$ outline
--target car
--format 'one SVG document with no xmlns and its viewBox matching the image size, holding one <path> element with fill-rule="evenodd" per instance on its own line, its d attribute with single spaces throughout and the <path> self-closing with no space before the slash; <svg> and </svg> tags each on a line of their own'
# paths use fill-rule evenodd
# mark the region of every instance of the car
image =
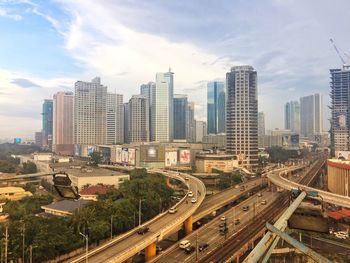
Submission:
<svg viewBox="0 0 350 263">
<path fill-rule="evenodd" d="M 197 201 L 197 199 L 196 198 L 192 198 L 191 201 L 192 203 L 196 203 Z"/>
<path fill-rule="evenodd" d="M 177 212 L 177 208 L 175 207 L 173 207 L 168 210 L 169 212 L 169 214 L 173 214 Z"/>
<path fill-rule="evenodd" d="M 158 245 L 156 247 L 156 253 L 158 253 L 162 251 L 162 247 Z"/>
<path fill-rule="evenodd" d="M 234 224 L 236 225 L 240 224 L 240 219 L 238 218 L 239 219 L 235 219 Z"/>
<path fill-rule="evenodd" d="M 220 220 L 222 221 L 226 221 L 226 216 L 221 216 Z"/>
<path fill-rule="evenodd" d="M 179 244 L 179 248 L 181 249 L 185 249 L 190 246 L 191 246 L 191 244 L 189 240 L 182 240 Z"/>
<path fill-rule="evenodd" d="M 266 205 L 267 201 L 265 199 L 261 201 L 262 206 L 263 205 Z"/>
<path fill-rule="evenodd" d="M 243 206 L 242 209 L 244 211 L 248 211 L 249 210 L 249 206 L 247 205 L 245 206 Z"/>
<path fill-rule="evenodd" d="M 193 192 L 191 191 L 188 192 L 188 197 L 193 197 Z"/>
<path fill-rule="evenodd" d="M 187 177 L 185 177 L 186 182 L 188 180 L 190 179 Z"/>
<path fill-rule="evenodd" d="M 149 231 L 149 227 L 146 226 L 141 228 L 136 232 L 140 235 L 143 235 L 147 233 Z"/>
<path fill-rule="evenodd" d="M 226 227 L 227 228 L 222 228 L 219 230 L 220 234 L 220 235 L 224 235 L 228 233 L 228 228 Z"/>
<path fill-rule="evenodd" d="M 209 244 L 207 243 L 202 243 L 204 244 L 200 244 L 198 247 L 198 250 L 201 252 L 205 250 L 209 247 Z"/>
<path fill-rule="evenodd" d="M 195 251 L 195 247 L 191 245 L 187 247 L 184 249 L 184 250 L 186 254 L 190 254 Z"/>
<path fill-rule="evenodd" d="M 263 194 L 259 192 L 257 195 L 259 197 L 263 196 L 261 195 Z"/>
<path fill-rule="evenodd" d="M 221 222 L 219 225 L 219 228 L 222 228 L 226 226 L 226 223 L 225 222 Z"/>
</svg>

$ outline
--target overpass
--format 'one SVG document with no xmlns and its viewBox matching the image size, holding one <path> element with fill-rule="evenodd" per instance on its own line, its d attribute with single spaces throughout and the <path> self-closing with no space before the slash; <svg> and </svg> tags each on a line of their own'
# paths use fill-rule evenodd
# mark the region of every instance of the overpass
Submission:
<svg viewBox="0 0 350 263">
<path fill-rule="evenodd" d="M 350 197 L 339 195 L 326 191 L 321 190 L 311 187 L 307 186 L 303 184 L 294 182 L 283 177 L 284 173 L 282 172 L 272 172 L 267 174 L 267 176 L 270 181 L 277 186 L 287 190 L 298 189 L 309 192 L 309 191 L 313 191 L 317 192 L 324 202 L 325 202 L 337 205 L 343 207 L 350 208 Z"/>
<path fill-rule="evenodd" d="M 187 198 L 187 194 L 177 205 L 177 211 L 174 215 L 167 212 L 161 214 L 140 226 L 141 227 L 148 227 L 149 231 L 143 235 L 139 235 L 137 232 L 140 228 L 135 228 L 122 235 L 117 237 L 103 245 L 95 249 L 91 250 L 88 254 L 88 260 L 95 263 L 104 262 L 121 262 L 125 261 L 145 248 L 146 254 L 146 261 L 151 260 L 156 254 L 156 243 L 163 239 L 166 236 L 174 232 L 184 224 L 186 233 L 187 234 L 192 233 L 192 216 L 204 200 L 206 192 L 205 187 L 201 180 L 187 174 L 183 174 L 175 172 L 165 171 L 154 169 L 150 169 L 149 172 L 156 172 L 172 178 L 177 179 L 185 183 L 192 192 L 197 200 L 195 203 L 189 202 L 185 202 Z M 85 254 L 74 260 L 70 260 L 71 263 L 85 262 L 86 258 Z"/>
</svg>

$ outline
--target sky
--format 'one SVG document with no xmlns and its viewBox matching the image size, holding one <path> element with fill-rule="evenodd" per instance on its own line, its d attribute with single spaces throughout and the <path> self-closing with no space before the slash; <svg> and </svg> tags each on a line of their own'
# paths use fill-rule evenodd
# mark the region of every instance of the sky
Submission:
<svg viewBox="0 0 350 263">
<path fill-rule="evenodd" d="M 124 102 L 128 101 L 131 95 L 138 94 L 140 85 L 155 80 L 156 72 L 166 72 L 170 67 L 174 74 L 174 93 L 188 94 L 189 100 L 194 101 L 197 120 L 206 120 L 206 83 L 212 80 L 223 80 L 232 66 L 249 64 L 258 72 L 258 87 L 259 111 L 265 112 L 266 129 L 283 128 L 283 106 L 287 101 L 296 100 L 303 96 L 319 93 L 323 94 L 324 106 L 324 131 L 329 128 L 329 68 L 341 68 L 341 62 L 328 39 L 333 38 L 341 52 L 350 52 L 350 0 L 322 0 L 250 0 L 179 0 L 175 1 L 153 0 L 146 1 L 126 0 L 37 0 L 0 0 L 0 138 L 33 138 L 34 132 L 41 130 L 41 108 L 44 99 L 50 98 L 58 91 L 73 91 L 76 80 L 88 81 L 100 75 L 102 83 L 107 86 L 110 92 L 116 92 L 124 95 Z"/>
</svg>

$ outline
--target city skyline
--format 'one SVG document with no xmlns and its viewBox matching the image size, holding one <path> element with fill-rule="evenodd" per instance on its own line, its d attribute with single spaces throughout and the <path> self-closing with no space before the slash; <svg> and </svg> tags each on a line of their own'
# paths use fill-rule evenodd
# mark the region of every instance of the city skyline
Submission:
<svg viewBox="0 0 350 263">
<path fill-rule="evenodd" d="M 100 75 L 109 91 L 124 95 L 124 102 L 137 93 L 139 85 L 154 78 L 155 73 L 165 71 L 170 65 L 176 74 L 175 93 L 188 94 L 190 101 L 195 101 L 197 120 L 206 120 L 206 94 L 204 90 L 208 81 L 225 79 L 225 72 L 235 65 L 250 64 L 259 72 L 259 110 L 266 113 L 266 128 L 283 127 L 283 112 L 275 112 L 286 103 L 275 98 L 283 97 L 294 100 L 300 97 L 318 92 L 324 96 L 324 128 L 328 131 L 330 112 L 326 107 L 331 104 L 328 94 L 328 69 L 341 67 L 341 63 L 329 42 L 330 37 L 334 38 L 338 45 L 346 51 L 349 38 L 344 32 L 349 30 L 346 13 L 350 3 L 343 1 L 339 6 L 320 2 L 316 11 L 311 3 L 299 3 L 276 1 L 241 3 L 235 4 L 235 10 L 226 7 L 232 4 L 226 1 L 199 6 L 194 3 L 172 3 L 162 4 L 157 1 L 147 6 L 151 18 L 146 20 L 142 12 L 147 4 L 143 3 L 135 7 L 134 3 L 80 2 L 59 2 L 35 3 L 28 1 L 0 1 L 0 26 L 5 40 L 0 45 L 0 120 L 3 125 L 0 129 L 0 138 L 11 138 L 15 136 L 32 139 L 34 132 L 40 130 L 40 103 L 59 91 L 73 91 L 76 80 L 87 80 Z M 87 18 L 99 16 L 104 21 L 92 21 Z M 251 14 L 242 11 L 250 7 Z M 329 12 L 338 15 L 330 17 Z M 272 21 L 271 14 L 277 14 Z M 19 131 L 14 136 L 13 130 Z M 208 13 L 212 9 L 218 11 Z M 244 27 L 238 27 L 243 22 Z M 281 21 L 276 25 L 275 20 Z"/>
</svg>

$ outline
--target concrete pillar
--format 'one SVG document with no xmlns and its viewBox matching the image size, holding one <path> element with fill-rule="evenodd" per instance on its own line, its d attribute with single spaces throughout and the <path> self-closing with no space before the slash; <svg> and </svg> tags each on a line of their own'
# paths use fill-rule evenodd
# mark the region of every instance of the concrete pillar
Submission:
<svg viewBox="0 0 350 263">
<path fill-rule="evenodd" d="M 153 259 L 156 255 L 156 245 L 157 244 L 153 243 L 151 244 L 145 248 L 145 261 L 148 262 Z"/>
<path fill-rule="evenodd" d="M 193 226 L 192 222 L 193 220 L 193 219 L 191 215 L 190 217 L 185 220 L 184 224 L 186 235 L 190 234 L 191 232 L 192 234 Z"/>
</svg>

